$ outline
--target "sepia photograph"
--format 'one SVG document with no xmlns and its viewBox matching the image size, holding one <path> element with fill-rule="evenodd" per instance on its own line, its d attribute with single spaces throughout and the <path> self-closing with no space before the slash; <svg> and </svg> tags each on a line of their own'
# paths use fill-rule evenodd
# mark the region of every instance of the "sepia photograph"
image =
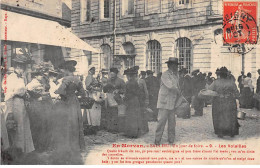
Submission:
<svg viewBox="0 0 260 168">
<path fill-rule="evenodd" d="M 1 56 L 1 165 L 165 165 L 260 165 L 260 42 L 259 38 L 260 0 L 0 0 Z"/>
</svg>

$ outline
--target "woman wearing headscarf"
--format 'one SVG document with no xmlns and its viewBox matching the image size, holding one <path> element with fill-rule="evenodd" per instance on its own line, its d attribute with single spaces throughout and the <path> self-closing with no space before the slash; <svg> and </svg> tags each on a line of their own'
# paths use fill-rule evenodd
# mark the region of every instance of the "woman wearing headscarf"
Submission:
<svg viewBox="0 0 260 168">
<path fill-rule="evenodd" d="M 126 75 L 128 80 L 126 84 L 125 101 L 126 107 L 126 111 L 125 130 L 125 135 L 128 137 L 133 138 L 137 138 L 141 133 L 143 125 L 142 124 L 142 120 L 140 104 L 140 91 L 141 93 L 137 80 L 136 75 L 138 74 L 138 70 L 135 68 L 132 68 L 125 70 L 124 75 Z"/>
<path fill-rule="evenodd" d="M 239 126 L 237 118 L 237 107 L 236 100 L 239 96 L 239 92 L 236 85 L 232 80 L 228 79 L 228 71 L 226 67 L 223 67 L 218 70 L 219 79 L 215 80 L 209 87 L 208 89 L 217 92 L 219 96 L 213 98 L 212 105 L 212 114 L 214 130 L 215 134 L 216 134 L 221 138 L 224 136 L 229 136 L 234 137 L 234 136 L 239 134 Z"/>
<path fill-rule="evenodd" d="M 47 74 L 48 74 L 48 69 L 46 69 L 46 65 L 44 66 L 37 67 L 34 72 L 31 73 L 33 79 L 32 80 L 26 87 L 28 92 L 30 96 L 29 102 L 29 106 L 28 111 L 31 124 L 32 137 L 34 142 L 35 148 L 38 151 L 43 151 L 47 150 L 50 146 L 51 134 L 51 119 L 53 104 L 49 91 L 50 88 L 49 81 Z"/>
<path fill-rule="evenodd" d="M 244 78 L 243 83 L 243 87 L 241 95 L 241 99 L 240 100 L 242 109 L 243 108 L 253 108 L 253 103 L 254 87 L 252 83 L 251 75 L 250 71 L 248 74 L 247 72 L 247 76 L 248 77 Z"/>
<path fill-rule="evenodd" d="M 84 91 L 82 83 L 78 77 L 73 75 L 77 62 L 73 60 L 69 60 L 71 61 L 66 61 L 59 66 L 64 76 L 59 87 L 54 93 L 59 94 L 60 99 L 55 105 L 54 115 L 53 117 L 55 122 L 54 125 L 53 139 L 55 150 L 53 157 L 54 164 L 82 164 L 82 159 L 80 153 L 80 151 L 85 149 L 84 137 L 83 130 L 83 124 L 81 111 L 80 106 L 77 95 L 85 96 L 85 91 Z"/>
</svg>

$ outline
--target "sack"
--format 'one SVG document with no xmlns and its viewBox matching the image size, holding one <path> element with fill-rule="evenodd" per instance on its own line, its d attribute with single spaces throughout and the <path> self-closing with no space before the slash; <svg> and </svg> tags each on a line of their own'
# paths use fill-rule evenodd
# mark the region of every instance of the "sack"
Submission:
<svg viewBox="0 0 260 168">
<path fill-rule="evenodd" d="M 81 97 L 83 98 L 79 98 L 80 105 L 82 109 L 91 109 L 95 101 L 93 98 L 87 97 Z"/>
<path fill-rule="evenodd" d="M 107 93 L 107 99 L 109 108 L 110 107 L 117 107 L 118 105 L 114 98 L 114 94 L 112 93 Z"/>
<path fill-rule="evenodd" d="M 190 103 L 183 97 L 185 96 L 181 96 L 181 98 L 180 96 L 176 103 L 175 110 L 175 114 L 176 112 L 177 117 L 185 119 L 190 118 L 191 112 Z"/>
</svg>

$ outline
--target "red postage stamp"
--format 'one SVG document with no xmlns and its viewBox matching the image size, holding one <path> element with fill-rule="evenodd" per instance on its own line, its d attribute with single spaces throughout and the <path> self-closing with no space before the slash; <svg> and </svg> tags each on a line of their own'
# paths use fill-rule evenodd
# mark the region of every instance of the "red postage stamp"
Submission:
<svg viewBox="0 0 260 168">
<path fill-rule="evenodd" d="M 224 44 L 239 44 L 243 43 L 248 44 L 256 44 L 258 39 L 258 35 L 257 18 L 257 2 L 247 2 L 239 1 L 241 2 L 235 1 L 237 2 L 223 2 L 223 36 Z"/>
</svg>

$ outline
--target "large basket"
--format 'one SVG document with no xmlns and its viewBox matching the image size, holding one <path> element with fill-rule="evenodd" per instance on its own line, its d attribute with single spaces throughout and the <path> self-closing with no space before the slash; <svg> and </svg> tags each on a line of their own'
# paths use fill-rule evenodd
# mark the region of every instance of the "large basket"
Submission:
<svg viewBox="0 0 260 168">
<path fill-rule="evenodd" d="M 204 89 L 200 91 L 198 97 L 204 99 L 212 98 L 218 96 L 219 96 L 217 92 L 210 90 Z"/>
<path fill-rule="evenodd" d="M 95 101 L 93 98 L 87 97 L 81 97 L 83 98 L 79 98 L 80 105 L 82 109 L 91 109 Z"/>
</svg>

